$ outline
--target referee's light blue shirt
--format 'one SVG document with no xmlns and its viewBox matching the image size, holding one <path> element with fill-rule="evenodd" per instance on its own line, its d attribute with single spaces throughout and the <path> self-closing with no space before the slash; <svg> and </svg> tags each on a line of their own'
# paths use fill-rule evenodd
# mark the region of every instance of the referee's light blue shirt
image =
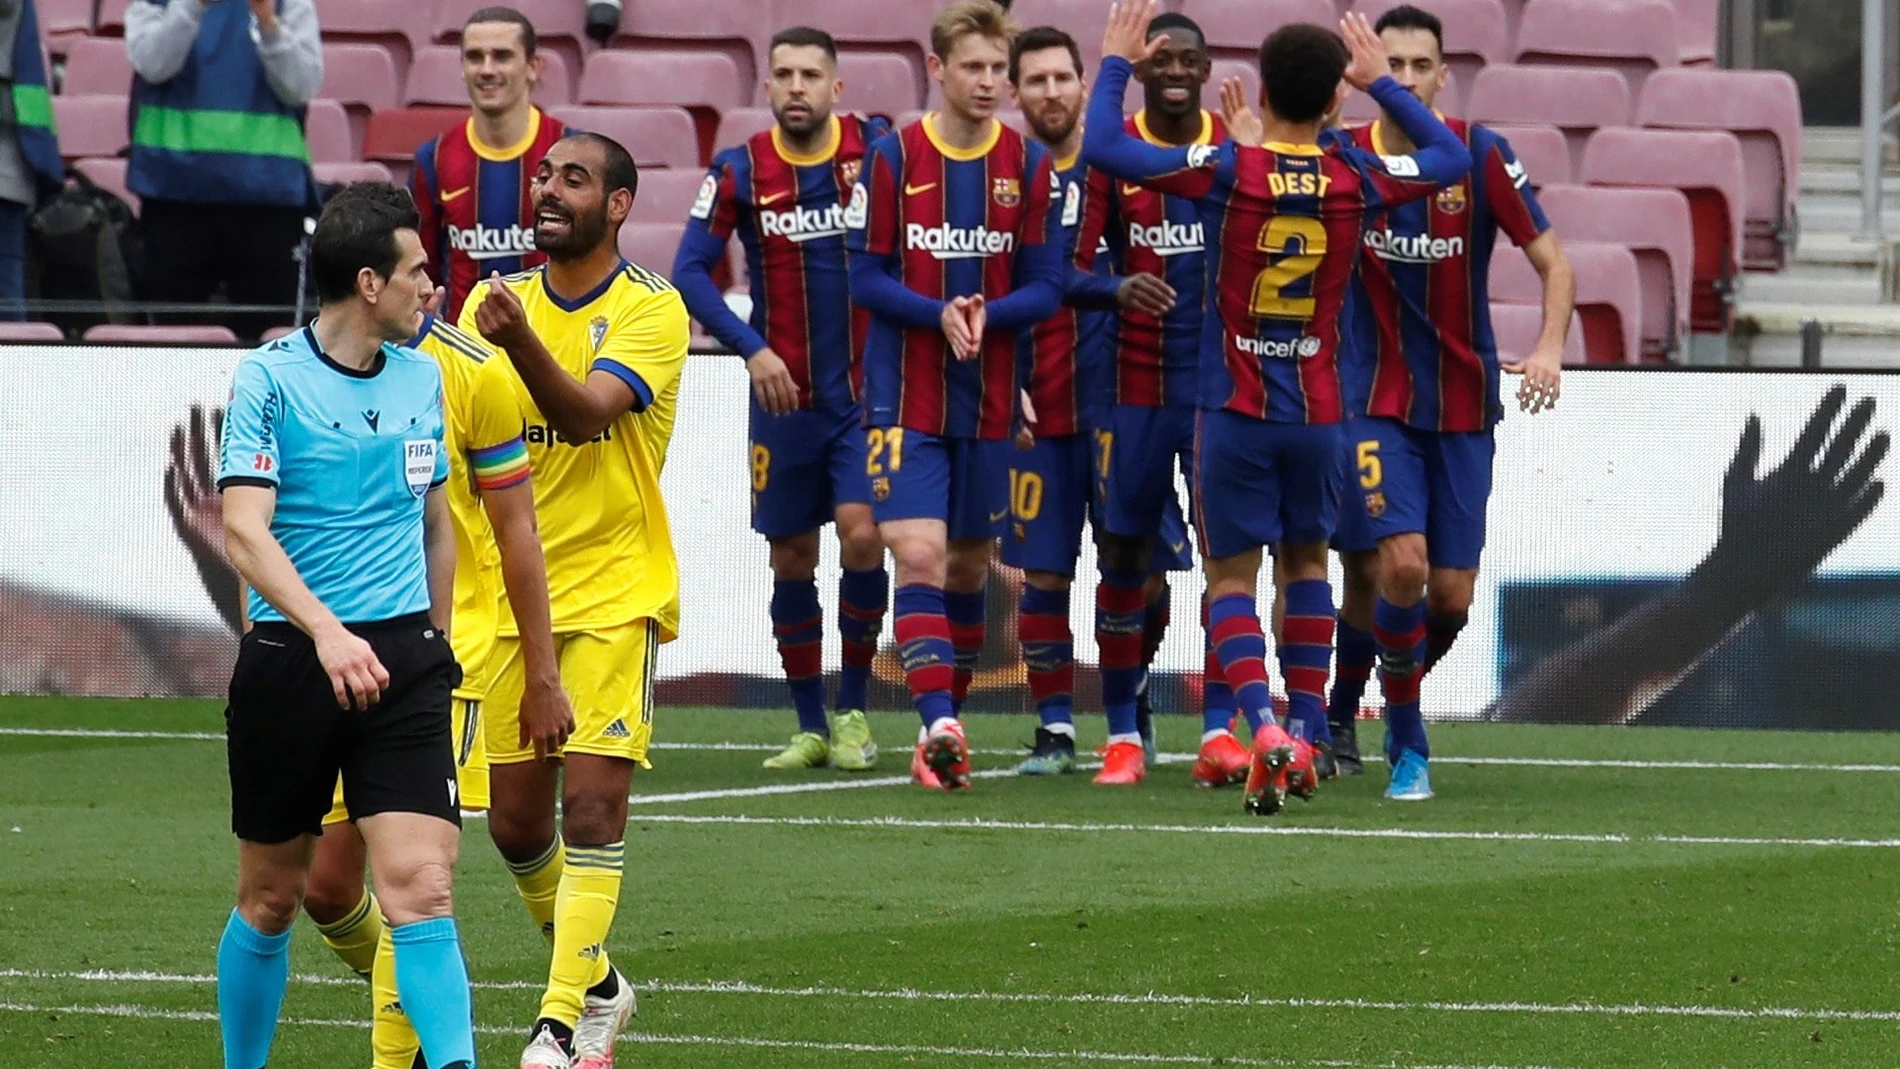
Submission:
<svg viewBox="0 0 1900 1069">
<path fill-rule="evenodd" d="M 277 495 L 271 529 L 310 591 L 344 623 L 370 623 L 424 611 L 430 607 L 424 537 L 424 496 L 448 478 L 439 365 L 428 355 L 386 343 L 369 369 L 356 372 L 328 358 L 308 328 L 248 352 L 238 363 L 223 429 L 219 485 L 273 487 Z M 249 595 L 249 616 L 256 621 L 281 621 L 286 618 L 253 588 Z"/>
</svg>

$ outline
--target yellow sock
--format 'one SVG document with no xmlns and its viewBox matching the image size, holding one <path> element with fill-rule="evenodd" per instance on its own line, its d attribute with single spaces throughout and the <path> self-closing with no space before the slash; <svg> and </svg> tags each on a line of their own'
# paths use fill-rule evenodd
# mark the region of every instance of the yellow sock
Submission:
<svg viewBox="0 0 1900 1069">
<path fill-rule="evenodd" d="M 565 866 L 565 853 L 563 841 L 558 837 L 540 857 L 524 863 L 507 862 L 514 879 L 517 891 L 527 908 L 533 921 L 551 944 L 554 940 L 554 926 L 557 896 Z"/>
<path fill-rule="evenodd" d="M 342 918 L 332 924 L 319 924 L 318 929 L 323 940 L 349 968 L 366 980 L 370 978 L 378 941 L 387 927 L 373 895 L 366 890 L 363 899 Z"/>
<path fill-rule="evenodd" d="M 372 1010 L 372 1038 L 373 1069 L 412 1069 L 419 1049 L 419 1038 L 401 1005 L 396 980 L 393 943 L 386 922 L 376 946 L 371 976 L 373 997 Z"/>
<path fill-rule="evenodd" d="M 547 989 L 538 1015 L 573 1027 L 583 1011 L 585 990 L 605 979 L 610 967 L 604 945 L 613 921 L 622 882 L 624 859 L 624 842 L 616 842 L 603 847 L 569 848 L 556 902 L 557 919 L 554 928 L 554 945 Z"/>
</svg>

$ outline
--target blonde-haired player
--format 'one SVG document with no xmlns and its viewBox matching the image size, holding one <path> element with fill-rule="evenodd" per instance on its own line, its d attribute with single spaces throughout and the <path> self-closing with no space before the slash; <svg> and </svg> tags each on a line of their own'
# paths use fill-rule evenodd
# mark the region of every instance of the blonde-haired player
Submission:
<svg viewBox="0 0 1900 1069">
<path fill-rule="evenodd" d="M 659 485 L 690 335 L 684 302 L 665 278 L 619 257 L 616 236 L 632 205 L 639 175 L 630 154 L 610 138 L 584 132 L 553 144 L 534 178 L 535 242 L 550 260 L 543 268 L 479 283 L 462 309 L 461 322 L 507 353 L 527 420 L 527 445 L 535 473 L 535 504 L 546 554 L 560 677 L 573 697 L 577 727 L 551 760 L 520 744 L 511 717 L 525 680 L 523 658 L 505 615 L 488 708 L 488 744 L 492 770 L 491 834 L 533 916 L 554 943 L 548 983 L 521 1062 L 523 1069 L 604 1069 L 612 1064 L 614 1038 L 634 1009 L 633 989 L 609 962 L 604 946 L 620 893 L 628 796 L 634 767 L 644 763 L 651 731 L 654 660 L 658 644 L 673 639 L 678 625 L 678 572 Z M 557 797 L 563 818 L 556 834 Z"/>
</svg>

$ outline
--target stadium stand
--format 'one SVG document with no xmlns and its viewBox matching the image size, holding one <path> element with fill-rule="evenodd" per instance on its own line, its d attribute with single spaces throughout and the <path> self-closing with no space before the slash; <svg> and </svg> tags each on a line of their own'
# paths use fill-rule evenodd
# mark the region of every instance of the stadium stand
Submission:
<svg viewBox="0 0 1900 1069">
<path fill-rule="evenodd" d="M 1576 320 L 1580 322 L 1589 365 L 1618 365 L 1639 363 L 1641 358 L 1640 333 L 1643 303 L 1635 255 L 1624 246 L 1584 242 L 1565 242 L 1565 251 L 1577 277 Z M 1489 295 L 1494 302 L 1540 306 L 1542 299 L 1541 281 L 1525 255 L 1514 248 L 1500 248 L 1493 257 L 1489 279 Z"/>
<path fill-rule="evenodd" d="M 94 0 L 40 0 L 36 5 L 36 12 L 48 52 L 55 57 L 67 56 L 70 47 L 92 34 Z"/>
<path fill-rule="evenodd" d="M 668 3 L 637 2 L 625 5 L 618 30 L 609 42 L 609 49 L 630 49 L 649 54 L 655 51 L 717 51 L 729 57 L 740 71 L 745 85 L 754 85 L 763 80 L 766 43 L 777 25 L 788 25 L 790 16 L 783 12 L 770 19 L 761 19 L 756 5 L 748 0 L 694 0 L 690 2 Z M 802 13 L 798 18 L 816 18 Z"/>
<path fill-rule="evenodd" d="M 1689 331 L 1691 272 L 1694 260 L 1694 242 L 1689 203 L 1685 195 L 1673 190 L 1563 186 L 1546 187 L 1539 197 L 1554 230 L 1567 241 L 1619 244 L 1629 248 L 1636 258 L 1643 296 L 1642 351 L 1646 360 L 1676 357 Z"/>
<path fill-rule="evenodd" d="M 1613 71 L 1571 67 L 1539 67 L 1493 64 L 1479 71 L 1465 109 L 1467 118 L 1484 124 L 1537 122 L 1553 125 L 1563 131 L 1569 145 L 1572 174 L 1580 168 L 1585 144 L 1597 128 L 1627 124 L 1631 113 L 1629 89 L 1622 77 Z"/>
<path fill-rule="evenodd" d="M 1513 152 L 1525 169 L 1533 189 L 1569 183 L 1572 172 L 1567 141 L 1562 131 L 1553 125 L 1542 123 L 1517 124 L 1502 123 L 1485 125 L 1508 141 Z"/>
<path fill-rule="evenodd" d="M 319 99 L 312 101 L 308 107 L 305 128 L 306 139 L 313 163 L 335 163 L 356 162 L 360 157 L 358 143 L 347 112 L 343 105 L 333 100 Z"/>
<path fill-rule="evenodd" d="M 411 66 L 403 94 L 404 105 L 429 105 L 466 106 L 469 98 L 463 74 L 460 50 L 453 45 L 435 45 L 418 52 Z M 572 98 L 572 79 L 567 62 L 558 51 L 543 54 L 543 68 L 533 94 L 533 101 L 544 108 L 569 102 Z"/>
<path fill-rule="evenodd" d="M 593 48 L 585 33 L 585 4 L 576 0 L 510 0 L 509 5 L 527 16 L 535 28 L 539 52 L 551 58 L 558 56 L 568 71 L 579 71 L 587 51 Z M 461 30 L 469 15 L 482 8 L 493 6 L 494 0 L 434 0 L 434 11 L 429 23 L 431 38 L 438 43 L 459 44 Z M 681 6 L 697 9 L 696 3 Z M 636 3 L 629 7 L 652 6 Z"/>
<path fill-rule="evenodd" d="M 353 143 L 360 145 L 366 134 L 370 115 L 374 112 L 397 107 L 401 88 L 401 79 L 394 59 L 389 51 L 377 45 L 358 43 L 326 43 L 323 48 L 324 77 L 317 96 L 342 103 L 350 119 Z"/>
<path fill-rule="evenodd" d="M 1717 37 L 1720 27 L 1720 0 L 1672 0 L 1677 26 L 1677 36 L 1681 64 L 1706 66 L 1714 63 L 1717 53 Z"/>
<path fill-rule="evenodd" d="M 886 0 L 803 0 L 796 5 L 788 5 L 779 24 L 790 25 L 794 20 L 826 29 L 834 38 L 842 52 L 866 52 L 898 56 L 914 68 L 918 85 L 922 86 L 926 55 L 931 51 L 928 36 L 931 6 L 914 7 Z M 751 37 L 763 71 L 772 27 L 754 28 Z M 1097 3 L 1097 47 L 1099 51 L 1101 14 L 1106 8 Z M 1033 17 L 1020 7 L 1013 12 L 1019 20 Z"/>
<path fill-rule="evenodd" d="M 701 161 L 709 159 L 719 114 L 725 108 L 750 104 L 751 86 L 743 82 L 737 64 L 720 52 L 682 52 L 642 55 L 627 52 L 601 51 L 588 58 L 576 95 L 576 103 L 596 105 L 676 105 L 685 107 L 694 119 Z"/>
<path fill-rule="evenodd" d="M 656 169 L 643 174 L 629 221 L 636 224 L 658 223 L 679 224 L 684 222 L 707 175 L 696 169 Z M 670 271 L 670 260 L 664 268 L 655 265 L 654 270 Z"/>
<path fill-rule="evenodd" d="M 99 0 L 94 18 L 94 32 L 101 36 L 122 37 L 124 32 L 124 13 L 130 0 Z"/>
<path fill-rule="evenodd" d="M 320 0 L 319 15 L 322 34 L 326 42 L 370 44 L 387 48 L 401 75 L 405 75 L 412 57 L 429 40 L 430 4 L 384 0 Z"/>
<path fill-rule="evenodd" d="M 1744 265 L 1750 268 L 1773 270 L 1786 266 L 1794 247 L 1799 179 L 1801 120 L 1799 90 L 1793 78 L 1784 72 L 1678 69 L 1659 72 L 1650 78 L 1637 105 L 1635 120 L 1639 126 L 1662 129 L 1732 131 L 1740 140 L 1746 184 Z"/>
<path fill-rule="evenodd" d="M 140 208 L 140 198 L 129 190 L 126 181 L 128 162 L 125 158 L 85 158 L 75 161 L 72 165 L 74 169 L 83 174 L 101 189 L 112 193 L 124 200 L 136 214 Z"/>
<path fill-rule="evenodd" d="M 633 155 L 639 166 L 697 169 L 701 163 L 697 132 L 691 114 L 679 107 L 631 107 L 568 105 L 550 108 L 549 113 L 573 128 L 600 132 L 622 143 Z"/>
<path fill-rule="evenodd" d="M 379 162 L 313 163 L 313 175 L 320 184 L 341 184 L 358 181 L 397 181 L 398 177 L 393 170 Z"/>
<path fill-rule="evenodd" d="M 1431 0 L 1429 10 L 1444 23 L 1445 59 L 1452 72 L 1452 79 L 1446 90 L 1448 98 L 1442 97 L 1441 109 L 1449 114 L 1462 114 L 1462 105 L 1479 70 L 1487 64 L 1508 62 L 1511 58 L 1510 35 L 1502 3 L 1498 0 Z M 1358 0 L 1353 8 L 1374 21 L 1386 11 L 1409 0 Z"/>
<path fill-rule="evenodd" d="M 1745 181 L 1739 140 L 1732 133 L 1615 129 L 1605 129 L 1591 136 L 1579 176 L 1585 185 L 1678 189 L 1690 203 L 1695 250 L 1690 316 L 1694 331 L 1727 331 L 1736 276 L 1739 271 Z"/>
<path fill-rule="evenodd" d="M 52 98 L 52 106 L 62 154 L 69 160 L 81 157 L 109 157 L 117 155 L 129 145 L 127 98 L 123 95 L 60 95 Z"/>
<path fill-rule="evenodd" d="M 81 339 L 89 343 L 151 345 L 157 344 L 188 345 L 236 345 L 238 338 L 229 328 L 221 325 L 163 325 L 101 324 L 86 329 Z"/>
<path fill-rule="evenodd" d="M 0 342 L 12 343 L 59 342 L 64 341 L 64 333 L 57 325 L 41 321 L 14 322 L 0 321 Z"/>
<path fill-rule="evenodd" d="M 134 73 L 123 41 L 118 39 L 84 37 L 72 40 L 59 90 L 65 94 L 130 94 Z"/>
<path fill-rule="evenodd" d="M 1263 36 L 1280 26 L 1298 22 L 1313 22 L 1323 25 L 1336 25 L 1338 13 L 1331 0 L 1183 0 L 1175 6 L 1183 13 L 1194 19 L 1204 31 L 1210 51 L 1217 58 L 1233 58 L 1245 61 L 1256 61 Z M 1082 21 L 1094 27 L 1092 34 L 1099 46 L 1103 17 L 1099 3 Z"/>
<path fill-rule="evenodd" d="M 721 149 L 739 144 L 758 133 L 773 129 L 776 120 L 769 108 L 734 108 L 723 112 L 715 138 L 716 148 Z M 855 105 L 851 110 L 858 111 L 863 110 Z"/>
<path fill-rule="evenodd" d="M 1648 75 L 1659 68 L 1677 66 L 1679 54 L 1675 13 L 1664 0 L 1632 0 L 1612 5 L 1596 0 L 1536 0 L 1527 6 L 1516 36 L 1517 64 L 1556 64 L 1614 69 L 1628 81 L 1632 97 L 1639 92 Z"/>
<path fill-rule="evenodd" d="M 916 70 L 899 55 L 845 52 L 839 55 L 838 74 L 844 86 L 844 94 L 840 99 L 863 111 L 888 115 L 914 108 L 922 101 L 922 86 Z"/>
<path fill-rule="evenodd" d="M 1490 307 L 1495 344 L 1502 361 L 1522 360 L 1533 350 L 1541 332 L 1542 322 L 1542 308 L 1532 304 L 1491 303 Z M 1569 324 L 1563 352 L 1563 362 L 1567 365 L 1587 363 L 1587 352 L 1584 341 L 1581 322 L 1573 316 Z"/>
<path fill-rule="evenodd" d="M 372 115 L 365 136 L 362 155 L 367 160 L 406 166 L 413 161 L 417 147 L 466 118 L 467 109 L 432 106 L 381 110 Z"/>
</svg>

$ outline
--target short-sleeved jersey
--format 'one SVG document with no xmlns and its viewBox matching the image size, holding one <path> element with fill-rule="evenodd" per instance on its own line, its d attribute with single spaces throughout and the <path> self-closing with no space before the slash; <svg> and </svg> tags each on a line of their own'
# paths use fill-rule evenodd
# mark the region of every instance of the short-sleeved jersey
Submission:
<svg viewBox="0 0 1900 1069">
<path fill-rule="evenodd" d="M 1056 314 L 1018 336 L 1018 346 L 1027 352 L 1022 363 L 1031 368 L 1029 394 L 1038 419 L 1034 431 L 1039 438 L 1078 434 L 1092 424 L 1107 396 L 1107 353 L 1103 336 L 1114 315 L 1065 302 Z M 1091 210 L 1096 194 L 1091 184 L 1091 172 L 1078 153 L 1073 159 L 1054 161 L 1058 190 L 1052 209 L 1062 230 L 1065 271 L 1071 268 L 1084 273 L 1106 273 L 1109 258 L 1097 255 L 1102 237 L 1100 226 L 1103 213 Z M 1084 225 L 1093 217 L 1094 228 Z"/>
<path fill-rule="evenodd" d="M 845 243 L 845 209 L 869 144 L 890 131 L 887 120 L 834 114 L 826 149 L 803 156 L 788 149 L 777 126 L 717 155 L 688 218 L 687 229 L 703 231 L 722 243 L 737 233 L 746 255 L 753 307 L 749 326 L 785 363 L 797 386 L 799 407 L 843 412 L 856 403 L 861 382 L 861 355 L 869 317 L 850 303 Z M 721 337 L 722 342 L 746 355 L 755 350 L 751 339 Z"/>
<path fill-rule="evenodd" d="M 525 137 L 517 144 L 499 149 L 485 145 L 476 137 L 473 117 L 419 147 L 411 176 L 412 194 L 422 216 L 421 234 L 433 277 L 447 289 L 445 315 L 455 318 L 476 281 L 495 271 L 510 275 L 546 261 L 534 247 L 531 187 L 533 176 L 547 150 L 570 131 L 559 121 L 534 108 Z"/>
<path fill-rule="evenodd" d="M 934 113 L 872 143 L 847 212 L 849 250 L 894 259 L 902 285 L 937 302 L 980 293 L 992 305 L 1014 289 L 1018 265 L 1029 246 L 1060 245 L 1059 217 L 1050 210 L 1056 177 L 1046 148 L 995 120 L 987 143 L 970 150 L 953 149 L 938 138 Z M 1004 438 L 1011 432 L 1020 378 L 1014 332 L 989 328 L 977 359 L 957 361 L 938 325 L 909 327 L 873 315 L 864 353 L 864 396 L 870 425 L 895 425 L 946 437 Z"/>
<path fill-rule="evenodd" d="M 1200 407 L 1225 410 L 1276 422 L 1317 424 L 1341 422 L 1347 409 L 1339 361 L 1349 285 L 1368 216 L 1378 209 L 1430 196 L 1439 181 L 1455 178 L 1469 165 L 1464 150 L 1388 158 L 1331 140 L 1327 146 L 1286 144 L 1156 147 L 1120 133 L 1097 139 L 1098 121 L 1114 127 L 1131 66 L 1119 57 L 1108 57 L 1091 97 L 1089 135 L 1084 139 L 1090 162 L 1122 178 L 1198 202 L 1206 234 L 1215 235 L 1200 370 Z M 1395 96 L 1420 104 L 1388 77 L 1371 87 L 1382 106 L 1401 107 Z"/>
<path fill-rule="evenodd" d="M 465 675 L 456 695 L 473 700 L 484 697 L 500 621 L 501 569 L 499 552 L 481 495 L 521 484 L 529 478 L 530 468 L 523 436 L 524 424 L 507 361 L 481 341 L 434 316 L 425 316 L 423 327 L 407 346 L 435 358 L 442 374 L 445 437 L 450 477 L 446 489 L 456 542 L 452 647 Z"/>
<path fill-rule="evenodd" d="M 238 363 L 223 428 L 218 487 L 255 486 L 275 489 L 276 501 L 270 529 L 307 587 L 341 622 L 370 624 L 430 609 L 424 536 L 424 497 L 450 477 L 442 407 L 442 376 L 433 358 L 403 347 L 385 343 L 370 368 L 361 372 L 338 364 L 323 352 L 308 327 L 249 352 Z M 286 618 L 254 588 L 249 591 L 248 618 L 254 621 L 282 621 Z"/>
<path fill-rule="evenodd" d="M 1368 414 L 1398 420 L 1427 431 L 1460 432 L 1487 430 L 1501 418 L 1498 357 L 1489 314 L 1488 279 L 1492 251 L 1500 229 L 1519 247 L 1528 244 L 1549 228 L 1526 174 L 1504 138 L 1480 125 L 1446 118 L 1446 125 L 1468 145 L 1474 166 L 1469 176 L 1438 191 L 1435 197 L 1394 207 L 1367 233 L 1359 270 L 1366 301 L 1362 322 L 1373 328 L 1366 344 L 1373 352 Z M 1382 121 L 1352 131 L 1355 144 L 1374 153 L 1380 151 Z"/>
<path fill-rule="evenodd" d="M 1093 173 L 1097 203 L 1107 215 L 1103 229 L 1119 274 L 1147 273 L 1163 278 L 1178 294 L 1174 307 L 1164 318 L 1129 308 L 1109 323 L 1113 335 L 1113 403 L 1150 406 L 1195 404 L 1206 288 L 1206 229 L 1197 204 L 1185 198 L 1162 194 L 1137 183 L 1116 179 L 1098 170 Z M 1203 110 L 1200 135 L 1192 144 L 1211 145 L 1226 141 L 1226 128 L 1220 117 Z M 1150 144 L 1167 145 L 1149 132 L 1143 111 L 1126 120 L 1126 129 Z"/>
<path fill-rule="evenodd" d="M 660 488 L 660 477 L 675 420 L 679 383 L 690 339 L 686 307 L 668 281 L 647 269 L 624 261 L 597 289 L 568 302 L 547 287 L 546 266 L 502 279 L 525 308 L 527 323 L 559 366 L 582 382 L 592 371 L 607 371 L 624 381 L 636 396 L 633 405 L 591 441 L 573 443 L 556 434 L 511 366 L 510 377 L 526 423 L 524 435 L 533 475 L 535 506 L 546 563 L 554 631 L 565 633 L 614 626 L 651 618 L 667 642 L 677 634 L 679 606 L 678 568 Z M 483 280 L 464 307 L 461 328 L 470 333 L 480 296 L 492 282 Z M 511 611 L 503 610 L 500 634 L 517 635 Z"/>
</svg>

